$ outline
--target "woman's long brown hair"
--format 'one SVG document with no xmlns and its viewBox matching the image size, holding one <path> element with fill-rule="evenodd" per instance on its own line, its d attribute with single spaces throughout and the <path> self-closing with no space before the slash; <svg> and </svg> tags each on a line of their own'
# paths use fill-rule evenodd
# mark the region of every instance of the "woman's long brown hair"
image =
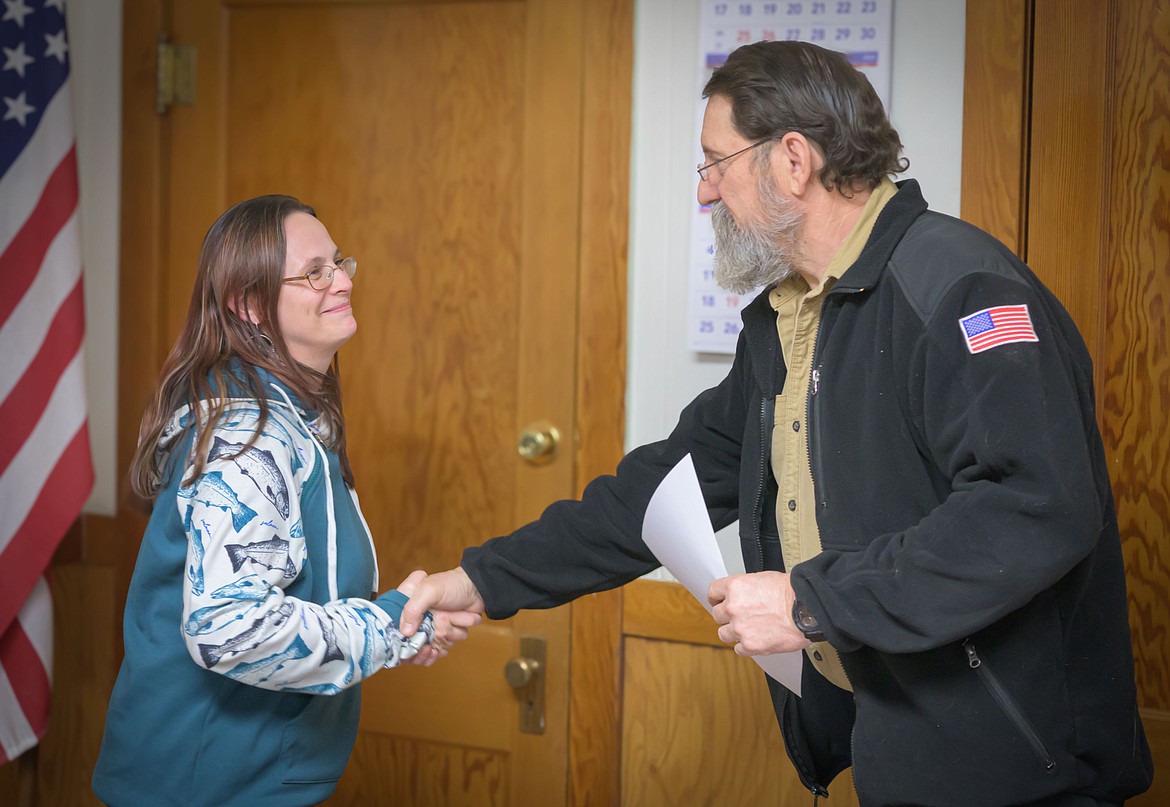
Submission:
<svg viewBox="0 0 1170 807">
<path fill-rule="evenodd" d="M 317 410 L 328 423 L 329 448 L 339 453 L 344 480 L 354 485 L 346 450 L 345 431 L 336 355 L 325 375 L 293 360 L 278 327 L 277 306 L 286 252 L 284 222 L 291 213 L 301 212 L 316 216 L 314 209 L 290 196 L 268 195 L 240 202 L 221 215 L 208 231 L 200 253 L 193 292 L 185 323 L 163 366 L 159 386 L 145 411 L 130 472 L 131 487 L 138 496 L 152 502 L 164 485 L 170 450 L 159 450 L 160 437 L 175 411 L 188 404 L 198 436 L 190 482 L 202 473 L 212 429 L 206 427 L 223 415 L 233 384 L 257 402 L 260 410 L 259 423 L 247 446 L 254 442 L 268 418 L 268 393 L 255 368 L 264 369 L 282 381 L 308 409 Z M 168 448 L 182 443 L 175 439 Z"/>
</svg>

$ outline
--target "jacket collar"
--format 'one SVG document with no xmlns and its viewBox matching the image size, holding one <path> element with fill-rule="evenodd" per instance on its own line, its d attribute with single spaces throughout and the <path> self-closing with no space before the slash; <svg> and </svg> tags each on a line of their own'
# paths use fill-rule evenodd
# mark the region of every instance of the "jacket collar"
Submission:
<svg viewBox="0 0 1170 807">
<path fill-rule="evenodd" d="M 858 293 L 873 288 L 879 281 L 896 247 L 910 226 L 928 208 L 916 180 L 909 179 L 898 183 L 899 191 L 886 205 L 879 215 L 867 243 L 856 261 L 833 287 L 828 294 Z M 756 380 L 765 396 L 773 397 L 782 389 L 786 372 L 782 360 L 775 323 L 776 314 L 767 300 L 773 285 L 764 289 L 742 312 L 747 353 L 750 357 Z"/>
</svg>

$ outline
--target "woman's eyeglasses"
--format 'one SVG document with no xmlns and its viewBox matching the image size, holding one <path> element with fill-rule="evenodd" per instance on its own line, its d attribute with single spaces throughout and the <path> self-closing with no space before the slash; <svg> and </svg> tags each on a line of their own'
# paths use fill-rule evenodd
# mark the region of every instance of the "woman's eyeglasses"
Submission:
<svg viewBox="0 0 1170 807">
<path fill-rule="evenodd" d="M 282 283 L 286 283 L 304 280 L 315 290 L 327 290 L 331 285 L 335 272 L 339 269 L 352 279 L 356 273 L 357 267 L 356 257 L 346 257 L 335 265 L 324 264 L 315 267 L 305 274 L 300 276 L 282 278 Z"/>
</svg>

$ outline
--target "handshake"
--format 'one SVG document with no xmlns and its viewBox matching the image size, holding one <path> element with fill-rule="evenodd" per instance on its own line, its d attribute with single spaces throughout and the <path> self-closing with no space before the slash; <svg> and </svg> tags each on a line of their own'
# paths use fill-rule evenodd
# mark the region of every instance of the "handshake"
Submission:
<svg viewBox="0 0 1170 807">
<path fill-rule="evenodd" d="M 453 643 L 467 638 L 470 629 L 482 620 L 484 603 L 476 587 L 460 566 L 431 576 L 421 570 L 413 571 L 396 589 L 409 598 L 402 611 L 399 628 L 406 640 L 399 654 L 401 662 L 427 667 L 447 654 Z"/>
</svg>

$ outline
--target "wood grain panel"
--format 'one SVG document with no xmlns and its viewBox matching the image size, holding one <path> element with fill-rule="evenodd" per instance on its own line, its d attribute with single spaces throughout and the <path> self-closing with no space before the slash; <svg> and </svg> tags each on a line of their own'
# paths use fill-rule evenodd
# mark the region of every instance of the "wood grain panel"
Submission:
<svg viewBox="0 0 1170 807">
<path fill-rule="evenodd" d="M 1170 413 L 1170 169 L 1170 5 L 1166 0 L 1128 0 L 1116 4 L 1117 24 L 1112 104 L 1113 134 L 1107 151 L 1115 181 L 1109 184 L 1105 349 L 1099 360 L 1106 377 L 1100 394 L 1104 435 L 1109 456 L 1129 578 L 1130 609 L 1140 700 L 1145 707 L 1170 710 L 1170 469 L 1170 445 L 1165 424 Z"/>
<path fill-rule="evenodd" d="M 1033 48 L 1035 62 L 1033 92 L 1027 259 L 1070 308 L 1095 357 L 1099 416 L 1114 485 L 1126 562 L 1137 681 L 1157 771 L 1170 767 L 1165 711 L 1170 704 L 1170 602 L 1170 554 L 1167 549 L 1170 526 L 1170 461 L 1164 426 L 1170 405 L 1170 362 L 1167 358 L 1167 301 L 1170 297 L 1170 173 L 1164 156 L 1170 152 L 1170 64 L 1170 5 L 1164 0 L 1112 2 L 1037 0 Z M 1154 790 L 1137 803 L 1162 804 L 1169 799 L 1156 778 Z M 969 4 L 969 13 L 992 14 L 995 3 Z M 970 83 L 981 74 L 969 71 L 967 93 L 988 93 Z M 995 35 L 1004 40 L 1017 36 L 1013 30 L 998 30 Z M 1024 23 L 1007 19 L 1004 29 Z M 964 163 L 973 156 L 964 146 Z"/>
<path fill-rule="evenodd" d="M 170 2 L 171 23 L 163 30 L 186 44 L 198 43 L 196 62 L 196 104 L 171 106 L 163 120 L 163 237 L 161 262 L 168 270 L 159 273 L 158 295 L 149 305 L 164 316 L 158 349 L 164 358 L 175 342 L 190 305 L 200 248 L 208 228 L 226 208 L 229 201 L 225 194 L 223 122 L 219 114 L 206 114 L 208 110 L 222 110 L 228 85 L 228 55 L 221 45 L 220 30 L 226 21 L 216 5 Z"/>
<path fill-rule="evenodd" d="M 520 318 L 517 353 L 520 382 L 514 436 L 533 421 L 548 420 L 567 433 L 559 450 L 562 460 L 541 466 L 517 462 L 517 526 L 539 516 L 548 504 L 575 490 L 573 457 L 576 449 L 576 378 L 566 384 L 552 369 L 560 365 L 576 366 L 579 308 L 575 299 L 582 272 L 580 264 L 581 173 L 583 118 L 584 3 L 579 0 L 547 0 L 526 3 L 527 54 L 524 77 L 523 164 L 517 179 L 521 194 L 522 225 L 520 258 L 522 282 L 517 290 L 519 309 L 529 315 Z"/>
<path fill-rule="evenodd" d="M 596 804 L 614 804 L 618 801 L 621 773 L 620 767 L 622 667 L 621 611 L 623 595 L 621 589 L 587 596 L 573 602 L 571 632 L 573 649 L 571 665 L 568 804 L 574 807 L 589 807 Z"/>
<path fill-rule="evenodd" d="M 520 268 L 522 281 L 516 295 L 520 312 L 517 350 L 518 384 L 513 439 L 532 421 L 545 420 L 562 426 L 563 438 L 558 461 L 540 467 L 515 459 L 515 527 L 537 517 L 549 503 L 575 492 L 577 378 L 575 370 L 567 375 L 560 368 L 576 368 L 580 307 L 575 295 L 580 282 L 583 98 L 585 3 L 581 0 L 530 0 L 525 5 L 525 44 L 522 165 L 515 182 L 521 194 Z M 546 726 L 543 734 L 519 733 L 515 738 L 511 782 L 514 805 L 564 805 L 568 799 L 570 608 L 522 613 L 512 619 L 518 635 L 547 636 L 546 697 Z"/>
<path fill-rule="evenodd" d="M 7 764 L 0 767 L 0 803 L 14 807 L 35 807 L 37 752 L 35 748 Z"/>
<path fill-rule="evenodd" d="M 629 221 L 629 165 L 633 46 L 633 0 L 596 0 L 585 17 L 582 154 L 581 249 L 578 288 L 579 310 L 576 400 L 578 446 L 575 475 L 577 494 L 593 477 L 612 472 L 623 454 L 624 398 L 626 363 L 626 283 Z M 580 807 L 617 803 L 620 784 L 621 590 L 584 597 L 573 603 L 571 668 L 568 803 Z"/>
<path fill-rule="evenodd" d="M 623 630 L 628 635 L 728 648 L 717 636 L 717 626 L 712 617 L 681 584 L 661 581 L 638 580 L 626 585 L 623 601 Z"/>
<path fill-rule="evenodd" d="M 1102 388 L 1103 319 L 1107 294 L 1104 261 L 1106 238 L 1104 214 L 1110 176 L 1107 170 L 1110 131 L 1106 100 L 1109 96 L 1109 60 L 1112 49 L 1110 4 L 1094 0 L 1035 0 L 1033 70 L 1026 261 L 1069 310 L 1096 363 L 1096 386 Z"/>
<path fill-rule="evenodd" d="M 963 219 L 993 234 L 1019 255 L 1023 255 L 1025 246 L 1026 166 L 1025 154 L 1027 134 L 1031 57 L 1029 24 L 1032 5 L 1026 0 L 983 0 L 967 4 L 963 121 L 961 193 L 961 215 Z"/>
<path fill-rule="evenodd" d="M 123 0 L 121 195 L 120 199 L 117 427 L 117 518 L 120 543 L 115 545 L 117 577 L 114 599 L 118 614 L 123 608 L 146 519 L 129 488 L 127 472 L 136 447 L 141 418 L 155 388 L 168 345 L 163 345 L 166 313 L 159 304 L 163 285 L 163 273 L 159 272 L 165 250 L 162 217 L 167 176 L 161 167 L 166 123 L 155 111 L 158 35 L 169 26 L 168 14 L 159 0 Z M 115 638 L 116 657 L 120 658 L 122 638 L 120 629 Z"/>
<path fill-rule="evenodd" d="M 157 0 L 123 0 L 122 117 L 122 174 L 120 208 L 120 268 L 119 305 L 118 419 L 117 423 L 118 469 L 127 469 L 136 446 L 141 415 L 154 390 L 163 358 L 161 350 L 163 314 L 156 302 L 160 295 L 161 273 L 151 270 L 161 265 L 161 216 L 164 181 L 161 165 L 163 119 L 155 111 L 157 44 L 159 32 L 166 29 L 162 6 Z M 124 506 L 128 480 L 119 472 L 118 506 Z"/>
<path fill-rule="evenodd" d="M 127 541 L 116 518 L 88 513 L 84 513 L 81 518 L 82 525 L 83 551 L 82 559 L 86 564 L 113 568 L 117 565 L 123 554 L 127 543 L 137 548 L 138 536 L 134 536 L 133 540 Z"/>
<path fill-rule="evenodd" d="M 720 807 L 811 803 L 812 795 L 802 787 L 785 752 L 762 672 L 750 659 L 739 657 L 730 650 L 634 638 L 625 641 L 625 688 L 623 697 L 622 804 L 650 807 L 684 805 Z M 857 805 L 847 771 L 834 781 L 826 805 Z"/>
<path fill-rule="evenodd" d="M 228 197 L 235 200 L 279 188 L 312 203 L 342 251 L 360 258 L 352 299 L 359 332 L 340 352 L 352 465 L 382 567 L 382 585 L 393 586 L 415 568 L 440 569 L 456 565 L 464 544 L 511 530 L 517 518 L 511 505 L 517 494 L 514 413 L 517 406 L 521 219 L 508 194 L 522 168 L 515 122 L 522 114 L 524 19 L 522 6 L 367 6 L 339 10 L 322 4 L 287 10 L 245 7 L 230 15 L 230 62 L 240 66 L 268 64 L 267 81 L 253 80 L 234 87 L 228 99 Z M 290 155 L 289 162 L 260 159 L 268 151 Z M 331 54 L 327 59 L 304 59 L 305 51 Z M 376 70 L 367 61 L 370 53 L 381 53 Z"/>
<path fill-rule="evenodd" d="M 1164 807 L 1170 803 L 1170 775 L 1166 775 L 1170 768 L 1170 712 L 1163 710 L 1141 709 L 1141 716 L 1154 761 L 1155 775 L 1151 789 L 1140 796 L 1126 801 L 1127 807 Z"/>
<path fill-rule="evenodd" d="M 395 738 L 362 732 L 356 743 L 347 774 L 343 776 L 334 795 L 324 803 L 333 807 L 352 805 L 356 807 L 383 804 L 416 805 L 442 805 L 446 807 L 501 807 L 508 804 L 508 767 L 506 755 L 491 751 L 453 747 L 435 743 L 406 742 Z"/>
<path fill-rule="evenodd" d="M 339 245 L 363 259 L 354 302 L 362 333 L 341 355 L 345 385 L 354 464 L 383 563 L 383 587 L 416 566 L 450 567 L 464 544 L 507 531 L 574 490 L 577 292 L 580 282 L 583 3 L 578 0 L 530 0 L 526 3 L 344 2 L 173 4 L 175 39 L 200 42 L 197 106 L 173 110 L 157 136 L 165 176 L 154 222 L 163 233 L 160 260 L 137 274 L 168 267 L 171 280 L 155 289 L 144 307 L 163 311 L 165 344 L 181 317 L 196 249 L 208 223 L 230 202 L 259 192 L 291 191 L 317 206 Z M 569 609 L 511 619 L 512 638 L 535 633 L 549 638 L 547 732 L 519 737 L 501 763 L 521 772 L 502 778 L 515 803 L 552 804 L 564 800 L 568 733 Z M 513 448 L 521 424 L 546 418 L 562 426 L 564 461 L 540 469 L 522 465 Z M 411 692 L 435 691 L 435 680 L 419 674 Z M 503 673 L 483 671 L 484 687 L 498 688 Z M 501 642 L 487 655 L 496 669 L 505 649 Z M 388 435 L 375 430 L 397 423 L 400 429 Z"/>
<path fill-rule="evenodd" d="M 512 529 L 572 492 L 581 133 L 581 5 L 579 0 L 544 0 L 522 4 L 320 4 L 292 7 L 238 6 L 227 15 L 227 63 L 248 81 L 232 81 L 225 100 L 227 196 L 237 198 L 279 187 L 314 203 L 337 243 L 363 261 L 353 294 L 360 335 L 341 352 L 351 456 L 383 568 L 382 586 L 392 586 L 413 568 L 450 568 L 465 545 Z M 372 682 L 365 726 L 411 725 L 454 731 L 444 741 L 501 744 L 502 733 L 512 734 L 507 765 L 524 773 L 507 777 L 513 803 L 562 803 L 567 779 L 569 611 L 516 616 L 501 637 L 491 633 L 440 667 L 407 680 Z M 516 654 L 520 634 L 547 637 L 545 734 L 515 734 L 515 698 L 503 683 L 503 661 Z M 514 452 L 520 427 L 534 420 L 552 420 L 565 433 L 562 462 L 529 467 Z M 450 694 L 442 720 L 428 722 L 427 708 Z M 397 709 L 404 690 L 414 693 L 415 705 Z"/>
<path fill-rule="evenodd" d="M 429 668 L 406 666 L 379 674 L 363 684 L 362 730 L 384 735 L 415 738 L 450 744 L 456 742 L 485 749 L 508 751 L 518 720 L 518 703 L 502 675 L 506 662 L 516 654 L 515 640 L 510 629 L 490 622 L 478 628 L 457 648 L 463 666 L 440 662 Z M 413 696 L 425 682 L 428 691 L 444 693 L 440 699 L 421 699 Z M 478 670 L 477 676 L 467 676 L 467 669 Z"/>
<path fill-rule="evenodd" d="M 0 804 L 17 806 L 52 805 L 56 807 L 90 806 L 100 804 L 89 788 L 104 729 L 106 705 L 115 678 L 114 633 L 120 631 L 120 612 L 115 612 L 113 593 L 117 578 L 113 568 L 70 564 L 54 566 L 51 572 L 54 619 L 54 682 L 49 729 L 36 750 L 35 759 L 0 767 Z M 19 791 L 22 775 L 35 792 L 36 801 L 22 801 Z"/>
</svg>

